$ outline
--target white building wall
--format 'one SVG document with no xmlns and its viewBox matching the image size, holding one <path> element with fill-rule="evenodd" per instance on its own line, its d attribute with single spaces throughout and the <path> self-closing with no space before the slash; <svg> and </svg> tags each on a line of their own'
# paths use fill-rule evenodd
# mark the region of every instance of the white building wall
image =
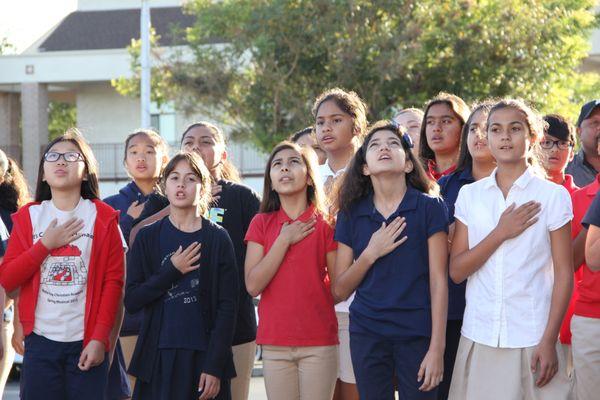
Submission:
<svg viewBox="0 0 600 400">
<path fill-rule="evenodd" d="M 127 135 L 139 127 L 140 121 L 139 100 L 119 95 L 108 82 L 81 84 L 77 92 L 77 123 L 90 143 L 122 143 Z"/>
</svg>

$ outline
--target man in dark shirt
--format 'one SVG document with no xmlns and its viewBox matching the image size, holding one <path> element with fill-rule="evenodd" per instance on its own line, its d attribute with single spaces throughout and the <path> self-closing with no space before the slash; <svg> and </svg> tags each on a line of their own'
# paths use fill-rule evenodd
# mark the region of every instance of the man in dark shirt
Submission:
<svg viewBox="0 0 600 400">
<path fill-rule="evenodd" d="M 600 99 L 596 99 L 584 104 L 581 109 L 577 122 L 577 134 L 579 137 L 581 146 L 578 152 L 566 168 L 566 173 L 572 175 L 575 185 L 582 187 L 587 185 L 593 181 L 600 170 L 600 156 L 598 153 L 598 137 L 600 137 Z"/>
</svg>

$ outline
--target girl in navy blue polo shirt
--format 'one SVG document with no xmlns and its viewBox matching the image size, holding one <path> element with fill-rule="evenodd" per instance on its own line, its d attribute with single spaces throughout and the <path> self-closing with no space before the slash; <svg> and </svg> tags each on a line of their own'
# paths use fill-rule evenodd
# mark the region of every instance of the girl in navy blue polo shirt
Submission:
<svg viewBox="0 0 600 400">
<path fill-rule="evenodd" d="M 437 386 L 442 379 L 447 305 L 447 210 L 442 200 L 436 196 L 437 184 L 428 178 L 422 166 L 411 151 L 412 142 L 407 134 L 403 134 L 395 123 L 380 121 L 373 126 L 351 163 L 339 196 L 339 210 L 335 238 L 339 243 L 336 265 L 335 295 L 345 299 L 356 289 L 356 297 L 350 308 L 350 344 L 353 364 L 361 399 L 394 399 L 393 379 L 394 372 L 398 380 L 398 390 L 402 399 L 436 399 Z"/>
<path fill-rule="evenodd" d="M 202 217 L 211 200 L 210 187 L 210 176 L 200 157 L 194 153 L 180 153 L 169 162 L 164 173 L 164 189 L 170 204 L 170 215 L 142 229 L 139 233 L 128 256 L 128 266 L 125 306 L 130 313 L 144 310 L 143 321 L 129 371 L 137 378 L 132 399 L 188 400 L 193 399 L 230 399 L 229 379 L 235 375 L 231 350 L 238 300 L 238 288 L 237 271 L 233 247 L 226 230 Z"/>
<path fill-rule="evenodd" d="M 454 205 L 460 189 L 465 185 L 472 183 L 490 175 L 496 164 L 487 144 L 487 136 L 485 132 L 486 119 L 493 103 L 488 101 L 475 106 L 463 128 L 458 162 L 456 172 L 441 178 L 438 182 L 440 186 L 440 191 L 449 212 L 449 243 L 451 243 L 454 230 Z M 465 294 L 466 282 L 457 285 L 449 279 L 449 292 L 448 319 L 446 333 L 446 346 L 444 355 L 445 377 L 440 385 L 438 393 L 438 399 L 442 400 L 447 399 L 457 350 L 459 342 L 465 303 Z"/>
</svg>

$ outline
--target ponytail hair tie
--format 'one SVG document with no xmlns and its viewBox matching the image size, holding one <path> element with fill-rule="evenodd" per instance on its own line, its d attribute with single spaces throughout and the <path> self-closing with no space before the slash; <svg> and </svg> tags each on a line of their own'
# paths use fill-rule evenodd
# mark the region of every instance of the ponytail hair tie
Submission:
<svg viewBox="0 0 600 400">
<path fill-rule="evenodd" d="M 398 133 L 408 146 L 410 149 L 414 148 L 414 142 L 413 142 L 411 137 L 406 133 L 398 123 L 398 122 L 392 119 L 390 121 L 390 125 L 391 125 L 395 128 Z"/>
<path fill-rule="evenodd" d="M 402 137 L 407 144 L 410 149 L 414 148 L 414 143 L 412 139 L 408 133 L 404 133 L 403 132 Z"/>
</svg>

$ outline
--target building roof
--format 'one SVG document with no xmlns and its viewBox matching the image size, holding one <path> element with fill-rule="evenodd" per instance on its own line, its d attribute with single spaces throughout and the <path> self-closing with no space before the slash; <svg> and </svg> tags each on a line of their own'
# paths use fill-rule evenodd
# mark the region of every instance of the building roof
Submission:
<svg viewBox="0 0 600 400">
<path fill-rule="evenodd" d="M 76 11 L 68 15 L 50 34 L 37 49 L 40 52 L 84 50 L 115 49 L 125 48 L 131 44 L 131 39 L 140 39 L 140 9 L 124 9 L 122 10 L 83 11 Z M 181 39 L 173 37 L 173 28 L 182 29 L 193 25 L 195 18 L 190 15 L 184 14 L 181 7 L 151 8 L 151 23 L 157 34 L 161 36 L 159 42 L 161 46 L 168 46 L 181 43 Z"/>
</svg>

